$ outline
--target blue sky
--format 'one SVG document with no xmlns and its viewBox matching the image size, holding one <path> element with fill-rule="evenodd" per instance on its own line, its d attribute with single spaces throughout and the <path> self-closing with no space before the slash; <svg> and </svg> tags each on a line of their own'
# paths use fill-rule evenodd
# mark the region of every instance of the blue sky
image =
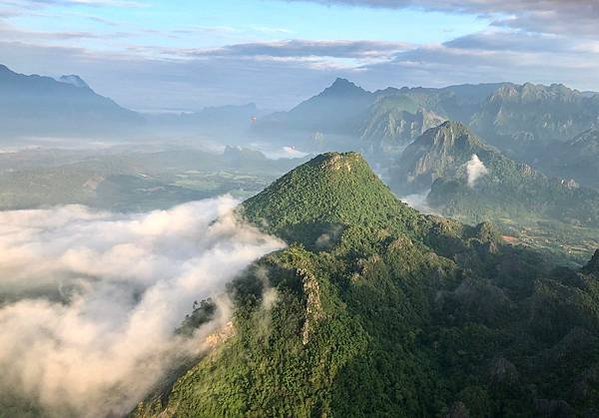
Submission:
<svg viewBox="0 0 599 418">
<path fill-rule="evenodd" d="M 74 5 L 65 4 L 52 6 L 40 13 L 16 16 L 13 21 L 21 27 L 32 30 L 61 32 L 66 30 L 65 21 L 68 22 L 68 31 L 92 32 L 109 34 L 118 29 L 141 32 L 137 41 L 150 44 L 189 47 L 213 47 L 232 42 L 237 43 L 264 40 L 279 40 L 294 37 L 310 40 L 353 40 L 372 39 L 392 41 L 402 40 L 417 43 L 440 42 L 483 29 L 490 23 L 486 19 L 466 14 L 439 12 L 429 12 L 411 9 L 395 10 L 324 5 L 308 2 L 293 2 L 260 0 L 176 1 L 157 0 L 140 2 L 123 3 L 125 7 L 101 7 L 82 4 Z M 160 34 L 143 33 L 142 30 L 155 30 L 165 34 L 171 31 L 205 29 L 205 33 L 176 39 L 164 37 Z"/>
<path fill-rule="evenodd" d="M 253 101 L 266 108 L 284 109 L 317 92 L 339 76 L 347 77 L 370 89 L 404 85 L 440 86 L 454 83 L 503 81 L 562 82 L 581 89 L 599 89 L 599 32 L 595 23 L 599 17 L 599 8 L 594 1 L 573 0 L 569 2 L 514 0 L 220 0 L 216 1 L 110 0 L 0 0 L 0 61 L 19 72 L 48 74 L 77 73 L 87 80 L 93 88 L 127 106 L 137 109 L 196 109 L 204 106 Z"/>
</svg>

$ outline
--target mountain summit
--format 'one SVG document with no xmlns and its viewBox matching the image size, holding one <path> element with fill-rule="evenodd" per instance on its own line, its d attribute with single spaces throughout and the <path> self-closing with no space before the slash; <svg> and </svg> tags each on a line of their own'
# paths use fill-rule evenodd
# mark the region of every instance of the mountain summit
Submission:
<svg viewBox="0 0 599 418">
<path fill-rule="evenodd" d="M 262 192 L 244 203 L 243 208 L 245 217 L 254 223 L 261 226 L 269 232 L 293 241 L 297 230 L 312 230 L 316 233 L 323 229 L 335 226 L 343 227 L 348 225 L 379 226 L 393 220 L 393 225 L 400 226 L 417 216 L 416 212 L 397 200 L 390 190 L 376 175 L 362 156 L 356 153 L 329 153 L 320 155 L 290 172 L 275 182 Z"/>
<path fill-rule="evenodd" d="M 79 88 L 85 88 L 90 89 L 89 85 L 80 77 L 76 75 L 71 74 L 73 75 L 64 75 L 59 78 L 58 81 L 68 84 L 72 85 Z"/>
<path fill-rule="evenodd" d="M 343 134 L 354 134 L 360 125 L 362 115 L 373 102 L 374 95 L 351 82 L 345 79 L 337 78 L 331 85 L 318 94 L 304 101 L 289 111 L 274 114 L 264 119 L 259 127 L 269 132 L 275 132 L 279 135 L 284 135 L 294 131 L 301 131 Z"/>
<path fill-rule="evenodd" d="M 342 78 L 337 78 L 332 85 L 319 94 L 319 96 L 324 97 L 330 96 L 343 97 L 359 96 L 362 97 L 372 95 L 369 92 L 356 85 L 356 84 L 346 79 Z"/>
<path fill-rule="evenodd" d="M 436 179 L 441 177 L 454 176 L 475 154 L 479 157 L 487 156 L 495 152 L 487 146 L 463 124 L 455 122 L 447 121 L 439 126 L 428 130 L 405 149 L 393 172 L 394 183 L 401 193 L 416 193 L 429 189 Z"/>
</svg>

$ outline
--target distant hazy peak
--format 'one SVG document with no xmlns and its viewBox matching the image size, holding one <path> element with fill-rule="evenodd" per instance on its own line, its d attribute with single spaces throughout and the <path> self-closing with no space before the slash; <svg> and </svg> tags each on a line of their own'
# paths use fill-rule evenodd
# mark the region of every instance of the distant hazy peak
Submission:
<svg viewBox="0 0 599 418">
<path fill-rule="evenodd" d="M 7 67 L 7 66 L 0 64 L 0 73 L 12 73 L 14 72 Z"/>
<path fill-rule="evenodd" d="M 471 146 L 483 148 L 487 148 L 474 133 L 466 126 L 459 122 L 451 121 L 447 121 L 436 127 L 432 128 L 427 131 L 418 139 L 414 142 L 428 142 L 432 141 L 436 144 L 443 143 L 445 147 L 453 147 L 459 142 L 467 143 Z"/>
<path fill-rule="evenodd" d="M 343 78 L 337 78 L 330 87 L 326 88 L 319 96 L 362 96 L 369 95 L 370 93 L 348 80 Z"/>
<path fill-rule="evenodd" d="M 77 75 L 63 75 L 57 80 L 60 82 L 72 85 L 79 88 L 85 88 L 89 89 L 90 88 L 88 84 L 82 79 Z"/>
<path fill-rule="evenodd" d="M 232 160 L 240 160 L 244 159 L 249 160 L 267 160 L 266 156 L 261 152 L 257 150 L 253 150 L 249 148 L 245 148 L 240 146 L 233 146 L 227 145 L 224 150 L 223 155 L 225 159 Z"/>
</svg>

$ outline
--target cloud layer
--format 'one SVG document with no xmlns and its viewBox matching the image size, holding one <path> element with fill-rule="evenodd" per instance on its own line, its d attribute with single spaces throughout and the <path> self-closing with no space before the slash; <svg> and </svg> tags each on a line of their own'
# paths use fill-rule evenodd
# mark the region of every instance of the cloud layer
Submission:
<svg viewBox="0 0 599 418">
<path fill-rule="evenodd" d="M 181 357 L 202 352 L 207 334 L 226 323 L 228 316 L 226 300 L 219 298 L 226 284 L 250 263 L 265 254 L 282 247 L 283 243 L 235 220 L 230 212 L 237 202 L 229 197 L 185 204 L 166 211 L 129 215 L 93 211 L 77 205 L 45 210 L 0 212 L 0 371 L 0 393 L 12 393 L 38 402 L 54 416 L 95 417 L 127 413 L 151 388 L 169 367 Z M 208 297 L 218 298 L 219 308 L 215 321 L 201 328 L 191 339 L 174 335 L 174 331 L 191 309 L 193 302 Z"/>
<path fill-rule="evenodd" d="M 599 18 L 599 3 L 593 0 L 466 0 L 306 0 L 327 5 L 339 5 L 396 9 L 413 8 L 454 13 L 464 13 L 497 17 L 493 24 L 497 26 L 505 26 L 532 31 L 547 33 L 562 33 L 567 32 L 588 35 L 595 35 L 599 33 L 599 26 L 595 24 Z M 305 0 L 289 0 L 293 1 L 307 1 Z"/>
<path fill-rule="evenodd" d="M 189 55 L 198 56 L 231 56 L 252 57 L 256 56 L 277 57 L 294 57 L 299 58 L 308 57 L 362 58 L 367 59 L 372 59 L 392 56 L 393 54 L 403 50 L 409 49 L 409 45 L 405 43 L 400 43 L 369 41 L 318 41 L 296 40 L 287 40 L 276 42 L 264 42 L 230 45 L 216 49 L 191 51 Z"/>
</svg>

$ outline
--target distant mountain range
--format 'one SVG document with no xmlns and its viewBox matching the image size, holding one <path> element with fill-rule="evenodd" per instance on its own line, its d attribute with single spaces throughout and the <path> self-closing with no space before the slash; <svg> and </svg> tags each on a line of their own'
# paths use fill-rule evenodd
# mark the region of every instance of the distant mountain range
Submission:
<svg viewBox="0 0 599 418">
<path fill-rule="evenodd" d="M 72 75 L 63 76 L 58 80 L 45 76 L 17 74 L 4 66 L 0 65 L 0 121 L 3 127 L 3 136 L 14 135 L 23 136 L 34 135 L 44 136 L 63 135 L 70 136 L 103 134 L 126 129 L 135 129 L 143 125 L 144 119 L 138 114 L 120 106 L 110 99 L 96 94 L 80 77 Z"/>
<path fill-rule="evenodd" d="M 329 148 L 356 148 L 380 158 L 392 158 L 425 131 L 448 120 L 464 123 L 488 142 L 513 158 L 535 164 L 545 149 L 556 143 L 565 143 L 588 130 L 599 129 L 599 95 L 589 92 L 581 92 L 556 84 L 548 86 L 530 84 L 518 85 L 510 83 L 469 84 L 437 88 L 389 88 L 372 92 L 367 91 L 346 79 L 338 78 L 326 89 L 287 112 L 265 114 L 254 104 L 208 108 L 190 114 L 168 115 L 142 115 L 124 108 L 107 98 L 97 94 L 77 75 L 62 76 L 57 80 L 43 76 L 18 74 L 0 65 L 0 119 L 5 127 L 5 135 L 77 135 L 129 130 L 139 131 L 149 122 L 148 132 L 159 132 L 164 135 L 201 132 L 219 134 L 227 133 L 245 134 L 250 130 L 257 137 L 292 143 L 310 151 Z"/>
<path fill-rule="evenodd" d="M 247 133 L 257 118 L 264 115 L 264 111 L 261 110 L 253 103 L 241 105 L 230 105 L 211 107 L 207 107 L 195 112 L 184 112 L 173 114 L 145 114 L 144 116 L 148 122 L 152 130 L 162 132 L 164 136 L 173 135 L 180 133 L 195 133 L 212 134 L 216 136 L 226 136 L 229 140 L 232 135 L 238 135 Z"/>
<path fill-rule="evenodd" d="M 300 133 L 323 136 L 325 140 L 341 136 L 363 146 L 366 151 L 378 154 L 393 153 L 399 151 L 427 129 L 437 125 L 448 119 L 457 120 L 467 120 L 478 110 L 486 97 L 504 84 L 459 85 L 440 89 L 420 88 L 389 88 L 373 92 L 367 91 L 345 79 L 337 78 L 332 85 L 317 95 L 303 102 L 288 112 L 280 112 L 265 117 L 258 121 L 255 131 L 259 133 L 274 136 L 292 136 Z"/>
<path fill-rule="evenodd" d="M 490 96 L 483 104 L 479 112 L 474 115 L 470 123 L 473 129 L 484 137 L 491 143 L 507 151 L 517 154 L 531 147 L 537 149 L 549 143 L 558 142 L 565 142 L 585 131 L 599 126 L 599 95 L 589 95 L 568 88 L 560 84 L 545 86 L 528 83 L 523 85 L 506 84 Z"/>
<path fill-rule="evenodd" d="M 373 92 L 367 91 L 345 79 L 337 79 L 332 85 L 319 94 L 303 102 L 288 112 L 281 112 L 261 119 L 256 127 L 258 132 L 275 136 L 288 136 L 302 132 L 306 135 L 319 134 L 321 139 L 334 138 L 341 135 L 367 153 L 386 154 L 400 151 L 428 128 L 436 126 L 446 120 L 462 122 L 487 141 L 509 155 L 530 162 L 550 144 L 567 141 L 587 130 L 597 128 L 599 124 L 599 95 L 589 92 L 581 92 L 556 84 L 549 86 L 529 84 L 519 85 L 508 83 L 451 86 L 444 88 L 390 88 Z"/>
<path fill-rule="evenodd" d="M 326 89 L 287 112 L 266 114 L 253 104 L 205 108 L 197 112 L 172 115 L 144 115 L 125 109 L 109 99 L 95 93 L 86 82 L 76 75 L 61 76 L 58 80 L 47 77 L 18 74 L 0 65 L 0 120 L 3 124 L 3 136 L 104 136 L 118 138 L 123 135 L 172 137 L 203 134 L 241 144 L 248 140 L 270 141 L 294 145 L 308 152 L 356 149 L 365 153 L 379 168 L 392 165 L 404 149 L 426 131 L 448 121 L 461 122 L 488 143 L 512 159 L 530 164 L 552 176 L 575 179 L 581 185 L 599 187 L 599 149 L 596 139 L 599 128 L 599 95 L 589 92 L 581 92 L 556 84 L 550 86 L 506 83 L 449 86 L 444 88 L 391 88 L 370 92 L 345 79 L 338 78 Z"/>
<path fill-rule="evenodd" d="M 253 104 L 234 106 L 209 107 L 193 113 L 182 113 L 174 115 L 161 115 L 143 114 L 124 108 L 108 98 L 98 94 L 82 79 L 76 75 L 64 75 L 56 79 L 44 76 L 19 74 L 0 64 L 0 121 L 3 127 L 0 139 L 16 137 L 41 136 L 121 138 L 125 136 L 142 137 L 149 134 L 173 137 L 179 134 L 218 133 L 238 134 L 249 129 L 253 118 L 264 114 Z"/>
</svg>

